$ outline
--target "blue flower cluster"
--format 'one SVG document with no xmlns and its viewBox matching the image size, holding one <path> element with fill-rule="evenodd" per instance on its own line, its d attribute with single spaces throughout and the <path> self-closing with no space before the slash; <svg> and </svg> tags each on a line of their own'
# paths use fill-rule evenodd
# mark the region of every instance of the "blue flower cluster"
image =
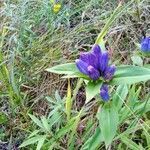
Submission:
<svg viewBox="0 0 150 150">
<path fill-rule="evenodd" d="M 144 37 L 141 42 L 141 50 L 144 52 L 150 52 L 150 37 Z"/>
<path fill-rule="evenodd" d="M 96 44 L 95 44 L 90 52 L 84 52 L 80 54 L 80 58 L 76 60 L 76 65 L 80 72 L 88 76 L 93 80 L 97 80 L 101 77 L 106 81 L 107 81 L 111 80 L 116 70 L 116 67 L 113 65 L 109 65 L 109 57 L 108 52 L 102 52 L 100 46 Z M 109 100 L 108 87 L 105 83 L 101 88 L 100 90 L 100 94 L 101 98 L 105 101 Z"/>
</svg>

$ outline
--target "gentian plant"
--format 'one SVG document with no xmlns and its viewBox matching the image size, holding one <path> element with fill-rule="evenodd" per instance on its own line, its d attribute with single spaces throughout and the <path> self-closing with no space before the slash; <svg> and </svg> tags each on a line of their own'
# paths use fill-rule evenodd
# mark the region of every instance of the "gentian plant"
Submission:
<svg viewBox="0 0 150 150">
<path fill-rule="evenodd" d="M 101 140 L 105 142 L 106 148 L 110 145 L 114 137 L 117 132 L 117 128 L 119 123 L 119 110 L 125 102 L 120 100 L 121 99 L 117 94 L 116 101 L 111 101 L 112 97 L 109 93 L 108 86 L 118 86 L 120 90 L 128 90 L 128 85 L 150 80 L 150 68 L 141 66 L 131 65 L 111 65 L 109 61 L 109 57 L 108 53 L 104 47 L 105 44 L 104 39 L 111 26 L 114 21 L 126 8 L 119 4 L 110 18 L 101 31 L 97 38 L 95 43 L 92 48 L 90 52 L 81 52 L 79 59 L 76 59 L 75 62 L 58 65 L 51 68 L 46 69 L 46 71 L 58 74 L 64 74 L 63 78 L 79 78 L 75 91 L 77 92 L 77 90 L 82 83 L 82 80 L 85 84 L 86 100 L 85 104 L 81 110 L 76 117 L 74 124 L 74 128 L 70 137 L 70 141 L 73 139 L 73 135 L 75 134 L 80 118 L 86 104 L 90 102 L 90 100 L 94 98 L 99 101 L 99 99 L 95 96 L 100 95 L 101 99 L 105 102 L 107 101 L 107 103 L 102 103 L 99 107 L 100 109 L 98 110 L 97 117 L 99 121 L 99 128 L 100 132 Z M 74 98 L 74 93 L 72 98 L 71 95 L 71 91 L 70 82 L 68 82 L 68 89 L 66 101 L 66 113 L 68 122 L 72 117 L 71 112 L 72 105 Z M 145 38 L 141 44 L 141 48 L 146 51 L 149 51 L 149 39 Z M 125 85 L 125 89 L 121 87 Z M 69 142 L 69 146 L 71 142 L 70 142 Z"/>
<path fill-rule="evenodd" d="M 104 39 L 112 24 L 121 12 L 123 12 L 125 8 L 123 9 L 121 4 L 119 4 L 104 27 L 101 31 L 101 32 L 98 36 L 94 45 L 93 46 L 91 51 L 87 52 L 82 52 L 80 55 L 79 59 L 76 59 L 74 63 L 68 63 L 55 66 L 51 68 L 46 69 L 46 71 L 58 74 L 62 74 L 66 75 L 62 78 L 83 78 L 86 84 L 85 90 L 86 88 L 86 102 L 88 102 L 93 98 L 99 93 L 103 101 L 108 101 L 109 97 L 108 92 L 108 85 L 114 85 L 131 84 L 138 83 L 138 82 L 150 80 L 150 69 L 141 66 L 129 65 L 122 65 L 118 66 L 112 65 L 109 64 L 109 58 L 108 53 L 104 47 L 105 44 Z M 149 38 L 142 39 L 141 48 L 144 50 L 148 51 L 149 45 Z M 101 86 L 104 84 L 106 86 Z"/>
<path fill-rule="evenodd" d="M 108 52 L 103 52 L 98 44 L 95 44 L 90 52 L 81 53 L 80 56 L 80 58 L 76 60 L 76 65 L 80 72 L 88 76 L 90 79 L 95 81 L 101 78 L 104 82 L 108 82 L 112 79 L 114 74 L 116 70 L 116 67 L 113 65 L 109 65 L 109 59 Z M 103 85 L 100 89 L 101 96 L 104 101 L 107 101 L 109 98 L 108 92 L 108 88 L 107 85 Z"/>
</svg>

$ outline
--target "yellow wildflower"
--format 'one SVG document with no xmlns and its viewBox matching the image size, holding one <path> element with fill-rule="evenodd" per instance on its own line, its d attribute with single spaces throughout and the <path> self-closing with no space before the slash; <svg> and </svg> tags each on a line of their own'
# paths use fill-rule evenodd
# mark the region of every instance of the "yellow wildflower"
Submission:
<svg viewBox="0 0 150 150">
<path fill-rule="evenodd" d="M 58 13 L 60 11 L 61 7 L 61 5 L 58 0 L 50 0 L 50 1 L 53 5 L 53 11 L 54 13 Z"/>
<path fill-rule="evenodd" d="M 59 12 L 61 8 L 61 4 L 57 3 L 58 4 L 54 4 L 53 9 L 54 13 L 58 13 Z"/>
</svg>

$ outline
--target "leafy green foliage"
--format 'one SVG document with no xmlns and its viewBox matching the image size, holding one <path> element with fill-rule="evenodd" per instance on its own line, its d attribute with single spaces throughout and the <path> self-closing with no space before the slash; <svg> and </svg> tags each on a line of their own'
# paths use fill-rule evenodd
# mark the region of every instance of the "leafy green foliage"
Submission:
<svg viewBox="0 0 150 150">
<path fill-rule="evenodd" d="M 134 65 L 143 66 L 143 61 L 141 57 L 137 55 L 135 55 L 131 57 L 132 60 Z"/>
<path fill-rule="evenodd" d="M 118 112 L 116 108 L 112 103 L 107 103 L 109 104 L 105 104 L 102 108 L 101 107 L 97 115 L 97 119 L 98 118 L 101 131 L 102 136 L 103 136 L 106 147 L 108 147 L 111 143 L 116 134 L 118 126 L 119 120 L 119 116 Z"/>
<path fill-rule="evenodd" d="M 6 115 L 4 113 L 0 112 L 0 124 L 6 124 L 8 120 Z"/>
<path fill-rule="evenodd" d="M 90 102 L 88 101 L 90 100 L 96 96 L 100 91 L 100 86 L 101 88 L 102 82 L 100 81 L 96 82 L 88 82 L 87 86 L 86 87 L 86 102 Z"/>
<path fill-rule="evenodd" d="M 140 150 L 138 149 L 143 150 L 145 149 L 140 145 L 137 144 L 127 137 L 125 136 L 124 135 L 121 139 L 123 143 L 124 143 L 128 146 L 127 147 L 133 150 Z"/>
<path fill-rule="evenodd" d="M 99 127 L 97 127 L 94 134 L 93 133 L 92 137 L 90 137 L 82 147 L 81 149 L 84 150 L 88 149 L 91 150 L 98 148 L 101 143 L 102 143 L 103 139 L 103 137 Z"/>
<path fill-rule="evenodd" d="M 137 83 L 142 81 L 146 81 L 150 80 L 150 69 L 142 67 L 136 66 L 121 66 L 119 67 L 118 67 L 115 75 L 111 83 L 112 84 L 118 85 L 121 84 L 132 84 Z"/>
<path fill-rule="evenodd" d="M 66 63 L 68 64 L 63 64 L 55 66 L 51 68 L 46 69 L 46 71 L 59 74 L 72 74 L 78 72 L 79 72 L 76 67 L 75 63 Z"/>
<path fill-rule="evenodd" d="M 119 85 L 117 89 L 116 90 L 115 95 L 114 93 L 113 97 L 112 101 L 113 99 L 113 104 L 115 105 L 118 110 L 120 110 L 122 106 L 126 99 L 128 93 L 128 89 L 127 85 Z"/>
</svg>

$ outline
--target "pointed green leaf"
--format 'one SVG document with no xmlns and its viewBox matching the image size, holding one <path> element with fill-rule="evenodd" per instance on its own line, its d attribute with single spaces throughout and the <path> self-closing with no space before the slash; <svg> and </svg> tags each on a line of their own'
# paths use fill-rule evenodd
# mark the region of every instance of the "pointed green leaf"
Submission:
<svg viewBox="0 0 150 150">
<path fill-rule="evenodd" d="M 100 110 L 97 115 L 97 117 L 99 121 L 99 127 L 100 125 L 101 132 L 103 136 L 106 147 L 108 147 L 111 143 L 112 142 L 114 137 L 116 134 L 118 124 L 119 120 L 119 116 L 116 108 L 113 104 L 112 106 L 112 103 L 105 103 L 105 104 Z"/>
<path fill-rule="evenodd" d="M 22 147 L 28 146 L 28 145 L 36 143 L 40 138 L 40 136 L 38 136 L 28 139 L 22 143 L 19 147 L 21 148 Z"/>
<path fill-rule="evenodd" d="M 36 117 L 33 115 L 29 114 L 29 115 L 33 122 L 37 124 L 39 127 L 43 128 L 41 121 Z"/>
<path fill-rule="evenodd" d="M 36 150 L 41 150 L 42 147 L 46 138 L 46 135 L 43 136 L 42 135 L 38 142 Z"/>
<path fill-rule="evenodd" d="M 94 82 L 95 81 L 89 81 L 86 87 L 86 104 L 88 102 L 93 98 L 100 92 L 100 88 L 102 84 L 102 81 L 98 81 Z"/>
<path fill-rule="evenodd" d="M 93 133 L 92 137 L 89 138 L 82 147 L 81 150 L 94 150 L 99 147 L 101 143 L 103 140 L 103 136 L 102 135 L 99 127 L 97 127 L 94 134 Z"/>
<path fill-rule="evenodd" d="M 38 133 L 39 133 L 40 130 L 36 130 L 34 131 L 30 134 L 28 138 L 30 138 L 34 136 Z"/>
<path fill-rule="evenodd" d="M 49 126 L 48 121 L 45 116 L 42 116 L 41 120 L 42 122 L 42 126 L 44 127 L 45 131 L 49 132 L 50 128 L 50 124 Z"/>
<path fill-rule="evenodd" d="M 141 57 L 137 55 L 135 55 L 131 57 L 132 60 L 134 65 L 143 66 L 143 61 Z"/>
<path fill-rule="evenodd" d="M 142 147 L 138 145 L 130 139 L 124 135 L 125 136 L 121 137 L 121 141 L 125 144 L 128 146 L 127 147 L 131 149 L 132 150 L 144 150 L 144 148 L 142 148 Z"/>
<path fill-rule="evenodd" d="M 112 101 L 114 105 L 115 105 L 118 110 L 122 107 L 122 105 L 125 100 L 128 93 L 128 89 L 127 85 L 119 85 L 115 92 L 113 96 L 113 100 Z"/>
<path fill-rule="evenodd" d="M 127 84 L 132 84 L 137 83 L 142 81 L 146 81 L 150 80 L 150 69 L 142 67 L 136 66 L 129 66 L 127 65 L 123 66 L 117 67 L 117 70 L 112 81 L 109 83 L 114 85 Z"/>
<path fill-rule="evenodd" d="M 63 64 L 59 65 L 46 69 L 46 71 L 58 74 L 73 74 L 77 72 L 79 72 L 75 64 L 76 63 L 65 63 L 67 64 Z"/>
</svg>

